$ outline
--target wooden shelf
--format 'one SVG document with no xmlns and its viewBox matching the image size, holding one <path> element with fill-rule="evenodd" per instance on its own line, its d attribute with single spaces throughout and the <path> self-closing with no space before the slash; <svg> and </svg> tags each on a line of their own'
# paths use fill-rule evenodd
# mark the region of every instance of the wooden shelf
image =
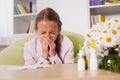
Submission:
<svg viewBox="0 0 120 80">
<path fill-rule="evenodd" d="M 120 6 L 120 4 L 107 4 L 105 5 L 101 5 L 91 6 L 88 8 L 98 8 L 111 7 L 115 7 Z"/>
<path fill-rule="evenodd" d="M 34 20 L 37 14 L 37 9 L 36 11 L 37 7 L 37 2 L 39 1 L 35 0 L 14 0 L 14 4 L 12 5 L 14 5 L 13 10 L 14 8 L 13 20 L 14 24 L 13 22 L 13 28 L 12 32 L 13 30 L 13 35 L 17 34 L 21 34 L 26 33 L 26 31 L 28 28 L 28 26 L 31 20 Z M 33 12 L 32 13 L 18 14 L 17 14 L 15 6 L 18 4 L 24 4 L 22 5 L 26 6 L 26 9 L 27 7 L 29 11 L 30 5 L 30 1 L 32 1 L 32 10 Z"/>
<path fill-rule="evenodd" d="M 100 5 L 90 6 L 90 3 L 89 3 L 88 7 L 89 13 L 89 18 L 90 20 L 89 21 L 90 25 L 91 25 L 90 21 L 91 22 L 90 19 L 91 21 L 90 17 L 91 15 L 95 17 L 91 20 L 93 20 L 94 19 L 95 20 L 96 19 L 95 23 L 98 23 L 96 17 L 98 15 L 104 15 L 106 20 L 111 18 L 114 17 L 120 17 L 120 4 L 110 4 Z M 90 0 L 88 1 L 90 2 Z M 91 27 L 91 26 L 90 26 L 90 27 Z"/>
<path fill-rule="evenodd" d="M 38 14 L 36 13 L 30 13 L 26 14 L 18 14 L 14 15 L 15 19 L 17 17 L 21 17 L 32 16 L 36 16 Z"/>
</svg>

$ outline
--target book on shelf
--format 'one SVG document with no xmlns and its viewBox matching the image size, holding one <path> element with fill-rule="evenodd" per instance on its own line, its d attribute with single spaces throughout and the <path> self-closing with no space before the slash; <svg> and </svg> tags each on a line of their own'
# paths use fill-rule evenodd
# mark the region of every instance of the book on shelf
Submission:
<svg viewBox="0 0 120 80">
<path fill-rule="evenodd" d="M 28 27 L 26 33 L 34 33 L 35 24 L 35 20 L 31 20 L 28 25 Z"/>
<path fill-rule="evenodd" d="M 94 24 L 98 23 L 105 22 L 105 16 L 100 14 L 96 15 L 91 15 L 90 18 L 90 23 L 91 21 L 90 25 L 92 26 Z"/>
<path fill-rule="evenodd" d="M 22 5 L 23 7 L 25 12 L 28 13 L 29 13 L 29 11 L 27 7 L 23 4 Z"/>
<path fill-rule="evenodd" d="M 20 10 L 21 14 L 26 14 L 26 13 L 22 5 L 21 4 L 17 4 L 18 9 Z"/>
<path fill-rule="evenodd" d="M 32 9 L 33 5 L 32 1 L 31 0 L 29 3 L 29 10 L 31 14 L 33 11 Z"/>
<path fill-rule="evenodd" d="M 15 7 L 15 11 L 17 14 L 21 14 L 20 10 L 18 8 L 16 4 Z"/>
<path fill-rule="evenodd" d="M 104 5 L 109 4 L 120 4 L 120 0 L 90 0 L 90 5 L 93 6 L 99 5 L 103 5 L 106 4 Z"/>
<path fill-rule="evenodd" d="M 105 16 L 103 15 L 98 15 L 98 16 L 99 21 L 97 22 L 105 22 Z"/>
<path fill-rule="evenodd" d="M 30 26 L 30 22 L 29 22 L 26 32 L 27 33 L 29 33 Z"/>
<path fill-rule="evenodd" d="M 104 15 L 101 14 L 97 15 L 91 15 L 90 18 L 90 27 L 93 27 L 91 26 L 97 23 L 101 23 L 109 20 L 112 18 L 120 18 L 120 15 L 119 14 L 113 15 L 115 14 L 109 15 Z"/>
<path fill-rule="evenodd" d="M 91 6 L 102 5 L 104 4 L 106 0 L 90 0 L 90 4 Z"/>
<path fill-rule="evenodd" d="M 95 5 L 93 6 L 98 5 L 100 4 L 100 1 L 98 0 L 91 0 L 91 5 Z"/>
<path fill-rule="evenodd" d="M 90 17 L 90 25 L 91 27 L 94 23 L 95 25 L 94 20 L 94 16 L 92 14 Z"/>
<path fill-rule="evenodd" d="M 16 5 L 15 6 L 15 10 L 17 14 L 24 14 L 29 13 L 29 11 L 27 7 L 23 4 L 18 4 Z"/>
<path fill-rule="evenodd" d="M 120 1 L 116 1 L 118 2 L 105 2 L 105 4 L 120 4 Z"/>
</svg>

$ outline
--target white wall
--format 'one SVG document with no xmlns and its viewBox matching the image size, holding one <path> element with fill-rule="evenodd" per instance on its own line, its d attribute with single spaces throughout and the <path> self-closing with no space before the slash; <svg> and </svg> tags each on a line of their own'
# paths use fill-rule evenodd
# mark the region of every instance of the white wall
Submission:
<svg viewBox="0 0 120 80">
<path fill-rule="evenodd" d="M 13 0 L 6 0 L 8 1 L 4 0 L 0 0 L 0 44 L 2 44 L 4 42 L 6 44 L 8 43 L 5 41 L 8 36 L 9 38 L 12 34 L 13 18 Z"/>
<path fill-rule="evenodd" d="M 87 7 L 88 3 L 88 0 L 38 0 L 38 4 L 37 6 L 38 10 L 41 10 L 47 7 L 51 7 L 52 8 L 56 11 L 57 11 L 60 16 L 61 19 L 63 24 L 62 27 L 64 29 L 75 32 L 80 34 L 85 35 L 88 30 L 89 25 L 88 22 L 89 24 L 88 16 L 85 15 L 88 15 L 88 9 L 87 11 L 88 7 L 87 9 L 88 5 Z"/>
</svg>

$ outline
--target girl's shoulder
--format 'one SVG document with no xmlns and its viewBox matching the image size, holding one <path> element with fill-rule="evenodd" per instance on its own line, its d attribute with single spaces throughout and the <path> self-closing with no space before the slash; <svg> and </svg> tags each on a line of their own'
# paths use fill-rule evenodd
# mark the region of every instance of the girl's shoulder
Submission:
<svg viewBox="0 0 120 80">
<path fill-rule="evenodd" d="M 67 36 L 63 34 L 60 34 L 60 38 L 62 43 L 65 44 L 73 44 L 70 38 Z"/>
<path fill-rule="evenodd" d="M 35 45 L 36 42 L 38 38 L 39 37 L 35 36 L 31 39 L 29 40 L 25 43 L 25 46 L 31 46 Z"/>
</svg>

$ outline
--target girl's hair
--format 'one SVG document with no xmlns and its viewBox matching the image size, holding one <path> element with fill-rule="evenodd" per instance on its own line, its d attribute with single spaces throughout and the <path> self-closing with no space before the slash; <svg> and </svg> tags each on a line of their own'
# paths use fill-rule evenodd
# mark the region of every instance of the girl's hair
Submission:
<svg viewBox="0 0 120 80">
<path fill-rule="evenodd" d="M 59 16 L 56 11 L 55 11 L 51 8 L 47 8 L 45 9 L 44 9 L 38 13 L 38 14 L 35 21 L 35 30 L 39 29 L 38 28 L 37 26 L 38 22 L 46 19 L 52 21 L 56 22 L 58 26 L 58 31 L 60 32 L 61 31 L 61 27 L 62 23 Z M 60 48 L 60 34 L 58 34 L 57 37 L 56 42 L 55 40 L 56 46 L 56 51 L 59 56 Z"/>
</svg>

